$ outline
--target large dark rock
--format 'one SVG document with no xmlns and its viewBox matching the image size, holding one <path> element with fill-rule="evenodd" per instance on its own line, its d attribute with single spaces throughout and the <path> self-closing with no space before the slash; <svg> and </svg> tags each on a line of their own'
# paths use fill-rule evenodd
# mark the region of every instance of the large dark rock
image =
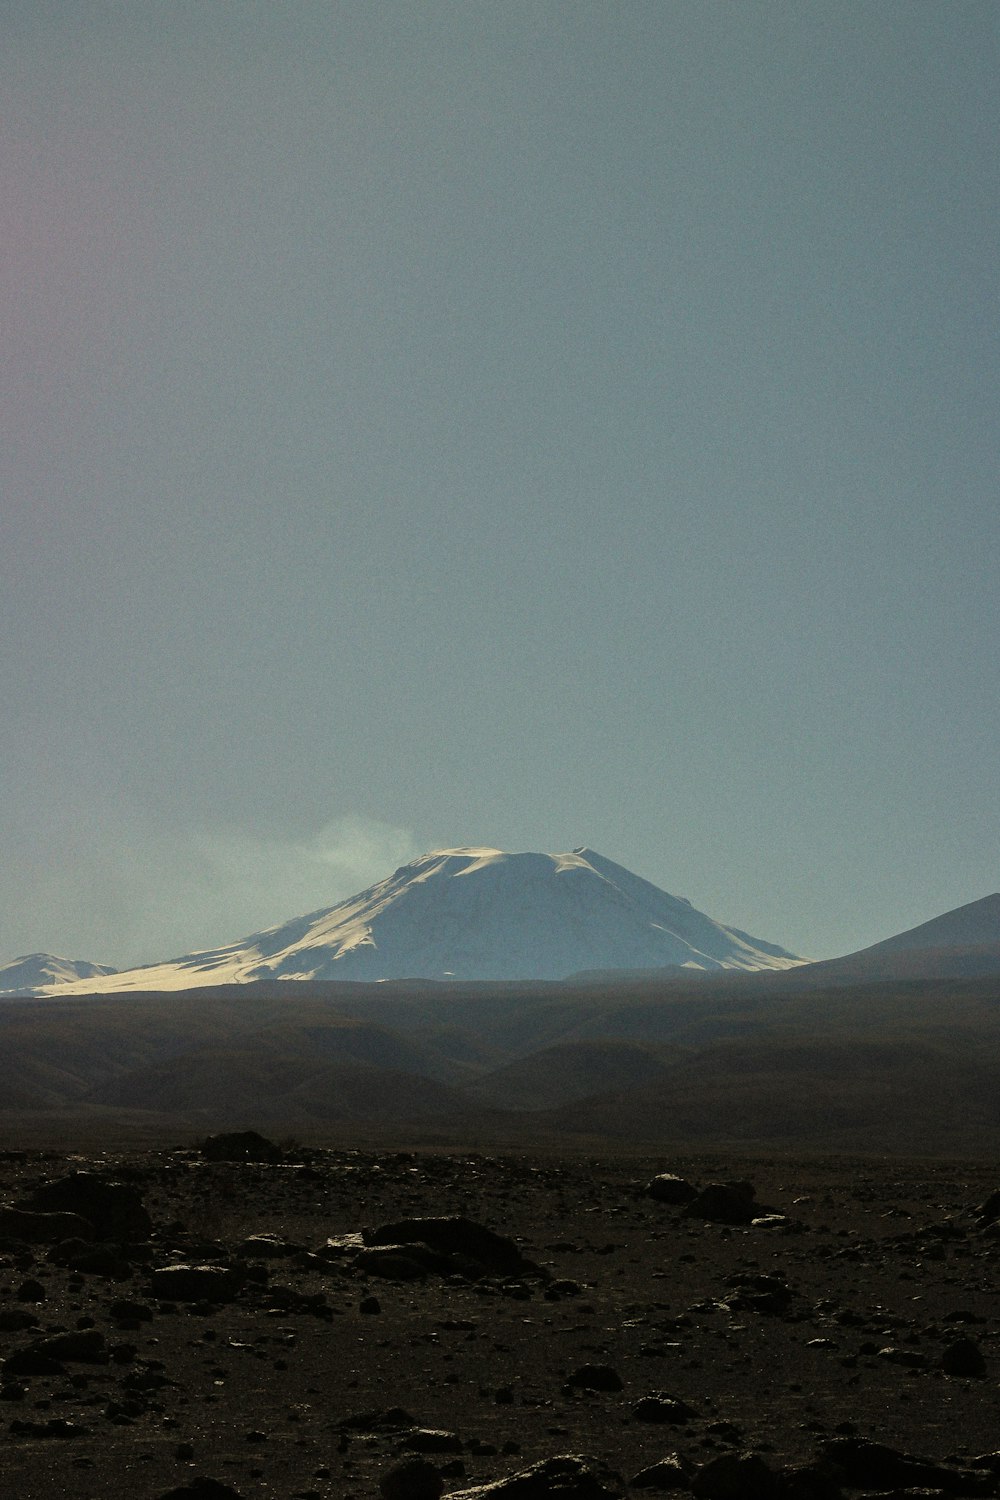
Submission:
<svg viewBox="0 0 1000 1500">
<path fill-rule="evenodd" d="M 242 1500 L 241 1494 L 229 1485 L 208 1477 L 199 1476 L 178 1487 L 173 1488 L 159 1496 L 157 1500 Z"/>
<path fill-rule="evenodd" d="M 710 1183 L 700 1190 L 686 1205 L 685 1213 L 710 1221 L 727 1224 L 749 1224 L 759 1211 L 754 1205 L 755 1189 L 750 1182 L 741 1180 L 723 1183 Z"/>
<path fill-rule="evenodd" d="M 978 1344 L 972 1339 L 966 1336 L 956 1340 L 944 1350 L 941 1361 L 941 1367 L 949 1376 L 979 1378 L 986 1375 L 986 1363 Z"/>
<path fill-rule="evenodd" d="M 444 1482 L 438 1469 L 426 1459 L 413 1457 L 396 1464 L 382 1475 L 379 1481 L 379 1491 L 384 1500 L 439 1500 L 444 1488 Z"/>
<path fill-rule="evenodd" d="M 76 1237 L 86 1237 L 93 1232 L 91 1224 L 78 1214 L 67 1212 L 42 1212 L 2 1205 L 0 1209 L 0 1237 L 15 1239 L 30 1244 L 54 1244 Z"/>
<path fill-rule="evenodd" d="M 984 1224 L 990 1224 L 1000 1218 L 1000 1188 L 991 1193 L 974 1211 L 977 1218 Z"/>
<path fill-rule="evenodd" d="M 150 1217 L 143 1204 L 140 1191 L 134 1184 L 113 1181 L 88 1172 L 74 1172 L 65 1177 L 53 1180 L 38 1187 L 23 1206 L 48 1213 L 75 1214 L 87 1221 L 97 1239 L 123 1242 L 148 1238 L 152 1226 Z"/>
<path fill-rule="evenodd" d="M 279 1146 L 257 1132 L 251 1131 L 221 1133 L 208 1136 L 201 1146 L 202 1155 L 208 1160 L 219 1162 L 251 1162 L 275 1165 L 283 1160 L 283 1152 Z"/>
<path fill-rule="evenodd" d="M 694 1198 L 697 1192 L 696 1188 L 684 1178 L 672 1173 L 661 1173 L 654 1177 L 645 1188 L 645 1195 L 659 1202 L 676 1205 L 685 1204 Z"/>
<path fill-rule="evenodd" d="M 406 1219 L 363 1231 L 363 1239 L 368 1246 L 424 1245 L 441 1254 L 481 1267 L 483 1272 L 504 1275 L 517 1275 L 538 1271 L 537 1267 L 522 1256 L 514 1241 L 462 1216 Z"/>
<path fill-rule="evenodd" d="M 150 1276 L 148 1293 L 161 1301 L 208 1302 L 223 1303 L 233 1301 L 246 1280 L 238 1269 L 226 1266 L 179 1264 L 154 1270 Z"/>
<path fill-rule="evenodd" d="M 695 1473 L 689 1487 L 698 1500 L 777 1500 L 780 1492 L 780 1479 L 759 1454 L 723 1454 L 707 1463 Z"/>
<path fill-rule="evenodd" d="M 895 1488 L 944 1490 L 948 1493 L 967 1493 L 965 1477 L 957 1471 L 901 1452 L 887 1445 L 854 1437 L 845 1437 L 828 1441 L 821 1450 L 823 1461 L 836 1479 L 850 1488 L 873 1490 L 886 1490 Z"/>
<path fill-rule="evenodd" d="M 632 1477 L 630 1484 L 632 1489 L 649 1489 L 662 1492 L 679 1489 L 688 1489 L 694 1466 L 690 1461 L 678 1454 L 672 1452 L 657 1462 L 642 1469 Z"/>
<path fill-rule="evenodd" d="M 682 1425 L 696 1416 L 696 1411 L 684 1401 L 664 1392 L 655 1392 L 641 1398 L 633 1408 L 633 1415 L 637 1421 L 660 1424 Z"/>
<path fill-rule="evenodd" d="M 566 1380 L 566 1388 L 602 1392 L 620 1392 L 623 1388 L 623 1383 L 620 1375 L 613 1367 L 601 1364 L 585 1364 L 574 1370 Z"/>
<path fill-rule="evenodd" d="M 593 1458 L 574 1455 L 560 1455 L 542 1461 L 512 1476 L 450 1494 L 449 1500 L 615 1500 L 626 1492 L 621 1476 Z"/>
</svg>

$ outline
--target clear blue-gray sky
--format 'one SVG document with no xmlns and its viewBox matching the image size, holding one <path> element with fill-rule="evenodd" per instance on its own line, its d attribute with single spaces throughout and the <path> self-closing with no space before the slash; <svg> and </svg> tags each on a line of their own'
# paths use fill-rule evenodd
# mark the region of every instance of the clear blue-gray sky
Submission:
<svg viewBox="0 0 1000 1500">
<path fill-rule="evenodd" d="M 219 942 L 343 898 L 424 849 L 462 844 L 560 851 L 586 843 L 722 920 L 815 957 L 851 950 L 998 889 L 998 275 L 1000 10 L 992 0 L 621 0 L 374 0 L 122 0 L 5 0 L 0 6 L 3 441 L 0 456 L 0 962 L 37 948 L 124 965 Z"/>
</svg>

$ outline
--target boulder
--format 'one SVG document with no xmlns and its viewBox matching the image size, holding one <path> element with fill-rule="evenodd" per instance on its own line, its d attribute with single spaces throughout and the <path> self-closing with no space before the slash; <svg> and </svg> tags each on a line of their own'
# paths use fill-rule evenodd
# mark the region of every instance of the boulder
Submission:
<svg viewBox="0 0 1000 1500">
<path fill-rule="evenodd" d="M 444 1482 L 438 1469 L 426 1459 L 411 1457 L 393 1466 L 379 1479 L 379 1491 L 384 1500 L 439 1500 L 444 1488 Z"/>
<path fill-rule="evenodd" d="M 663 1424 L 682 1425 L 697 1415 L 696 1411 L 684 1401 L 664 1392 L 656 1392 L 641 1398 L 633 1408 L 633 1415 L 637 1421 Z"/>
<path fill-rule="evenodd" d="M 645 1195 L 657 1201 L 669 1204 L 680 1205 L 687 1203 L 696 1196 L 697 1189 L 685 1179 L 673 1173 L 661 1173 L 654 1177 L 647 1185 L 644 1191 Z"/>
<path fill-rule="evenodd" d="M 73 1172 L 67 1176 L 46 1183 L 37 1188 L 23 1206 L 32 1210 L 78 1215 L 92 1227 L 94 1236 L 99 1239 L 123 1242 L 147 1238 L 152 1227 L 150 1217 L 143 1204 L 141 1194 L 135 1184 L 113 1181 L 88 1172 Z"/>
<path fill-rule="evenodd" d="M 977 1343 L 969 1337 L 961 1337 L 949 1345 L 942 1354 L 941 1367 L 946 1374 L 956 1377 L 965 1377 L 980 1378 L 986 1375 L 986 1364 L 982 1353 Z"/>
<path fill-rule="evenodd" d="M 754 1205 L 755 1189 L 750 1182 L 741 1180 L 723 1183 L 710 1183 L 700 1190 L 686 1205 L 685 1213 L 710 1221 L 732 1225 L 750 1224 L 759 1211 Z"/>
<path fill-rule="evenodd" d="M 722 1454 L 700 1468 L 691 1479 L 690 1487 L 697 1500 L 777 1500 L 781 1486 L 780 1479 L 759 1454 Z"/>
<path fill-rule="evenodd" d="M 283 1152 L 278 1145 L 255 1131 L 250 1131 L 222 1133 L 208 1136 L 201 1146 L 201 1153 L 206 1160 L 218 1162 L 251 1162 L 275 1165 L 283 1160 Z"/>
<path fill-rule="evenodd" d="M 54 1244 L 72 1238 L 88 1237 L 93 1231 L 90 1222 L 75 1213 L 65 1212 L 42 1212 L 0 1204 L 0 1237 L 16 1239 L 29 1244 Z"/>
<path fill-rule="evenodd" d="M 623 1382 L 618 1372 L 612 1366 L 596 1364 L 586 1364 L 573 1371 L 566 1380 L 565 1389 L 570 1390 L 577 1389 L 604 1392 L 620 1392 L 623 1388 Z"/>
<path fill-rule="evenodd" d="M 236 1269 L 227 1266 L 179 1264 L 154 1270 L 151 1274 L 148 1289 L 150 1295 L 162 1301 L 176 1301 L 189 1302 L 206 1301 L 220 1303 L 234 1301 L 245 1279 Z"/>
<path fill-rule="evenodd" d="M 538 1268 L 522 1256 L 514 1241 L 462 1216 L 411 1218 L 363 1231 L 363 1241 L 370 1246 L 388 1246 L 423 1245 L 434 1251 L 481 1269 L 479 1274 L 522 1275 L 528 1272 L 538 1272 Z"/>
<path fill-rule="evenodd" d="M 666 1491 L 678 1489 L 688 1489 L 694 1465 L 677 1453 L 667 1455 L 656 1463 L 646 1467 L 633 1476 L 630 1482 L 632 1489 L 650 1489 L 658 1491 Z"/>
</svg>

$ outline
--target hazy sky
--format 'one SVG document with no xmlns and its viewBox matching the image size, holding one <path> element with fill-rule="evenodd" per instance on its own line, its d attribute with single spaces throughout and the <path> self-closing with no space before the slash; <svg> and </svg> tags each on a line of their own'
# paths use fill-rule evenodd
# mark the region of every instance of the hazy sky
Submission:
<svg viewBox="0 0 1000 1500">
<path fill-rule="evenodd" d="M 0 962 L 36 948 L 123 965 L 215 944 L 344 897 L 425 849 L 464 844 L 559 851 L 587 844 L 722 920 L 815 957 L 848 951 L 1000 888 L 998 821 L 998 229 L 1000 11 L 993 0 L 600 0 L 196 0 L 0 0 L 2 435 L 0 469 Z"/>
</svg>

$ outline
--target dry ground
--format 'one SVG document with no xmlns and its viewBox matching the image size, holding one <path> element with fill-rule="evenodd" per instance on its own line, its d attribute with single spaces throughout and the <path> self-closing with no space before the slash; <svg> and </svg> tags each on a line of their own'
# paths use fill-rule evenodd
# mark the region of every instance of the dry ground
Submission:
<svg viewBox="0 0 1000 1500">
<path fill-rule="evenodd" d="M 369 1497 L 409 1444 L 434 1446 L 413 1429 L 444 1431 L 429 1459 L 442 1470 L 446 1495 L 566 1451 L 594 1454 L 628 1479 L 672 1451 L 700 1466 L 719 1453 L 757 1450 L 773 1468 L 809 1463 L 836 1434 L 858 1434 L 931 1459 L 961 1464 L 1000 1447 L 1000 1236 L 971 1213 L 1000 1183 L 1000 1172 L 981 1162 L 548 1154 L 287 1148 L 281 1165 L 207 1161 L 192 1148 L 73 1154 L 7 1152 L 0 1159 L 0 1203 L 22 1200 L 43 1182 L 83 1169 L 135 1184 L 152 1218 L 152 1232 L 96 1270 L 65 1264 L 60 1248 L 0 1239 L 0 1354 L 5 1358 L 60 1331 L 97 1332 L 96 1359 L 62 1358 L 50 1374 L 0 1373 L 0 1492 L 26 1500 L 115 1496 L 153 1500 L 198 1475 L 211 1475 L 245 1497 Z M 329 1239 L 411 1216 L 463 1215 L 512 1238 L 543 1275 L 388 1277 L 318 1253 Z M 733 1226 L 703 1220 L 643 1195 L 644 1183 L 663 1170 L 681 1173 L 695 1183 L 749 1177 L 761 1206 L 786 1215 L 786 1223 Z M 153 1287 L 153 1271 L 177 1262 L 238 1268 L 231 1295 L 166 1300 Z M 956 1377 L 941 1368 L 944 1352 L 961 1336 L 971 1337 L 983 1355 L 985 1375 Z M 636 1407 L 655 1392 L 681 1399 L 695 1414 L 680 1424 L 644 1420 Z M 594 1391 L 572 1384 L 584 1366 L 608 1366 L 622 1388 Z M 246 1247 L 253 1235 L 273 1236 L 278 1245 Z M 999 1492 L 984 1468 L 981 1493 Z M 145 1309 L 124 1317 L 123 1301 Z"/>
</svg>

